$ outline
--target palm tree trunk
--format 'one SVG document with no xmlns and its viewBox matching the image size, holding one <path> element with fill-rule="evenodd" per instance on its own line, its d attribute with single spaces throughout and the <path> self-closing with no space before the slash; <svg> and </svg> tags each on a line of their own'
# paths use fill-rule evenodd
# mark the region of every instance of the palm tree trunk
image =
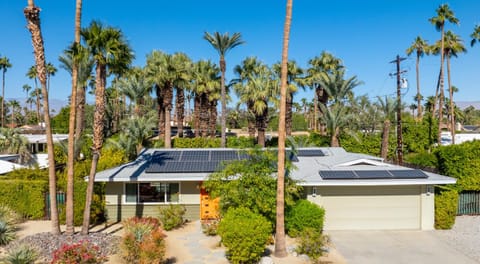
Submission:
<svg viewBox="0 0 480 264">
<path fill-rule="evenodd" d="M 217 102 L 216 100 L 212 100 L 211 102 L 210 100 L 210 107 L 209 114 L 210 112 L 209 125 L 209 129 L 210 137 L 215 138 L 216 136 L 216 129 L 217 111 Z"/>
<path fill-rule="evenodd" d="M 165 144 L 165 148 L 171 148 L 171 113 L 173 94 L 173 88 L 169 82 L 164 89 L 164 102 L 163 104 L 165 108 L 165 136 L 164 140 Z"/>
<path fill-rule="evenodd" d="M 444 51 L 444 26 L 442 26 L 441 33 L 441 56 L 440 75 L 440 79 L 439 83 L 440 95 L 438 107 L 439 111 L 439 124 L 438 128 L 437 141 L 439 145 L 441 141 L 441 136 L 443 117 L 443 108 L 444 102 L 443 104 L 444 96 L 443 98 L 444 92 L 444 56 L 445 58 Z"/>
<path fill-rule="evenodd" d="M 165 136 L 165 112 L 163 95 L 162 94 L 162 90 L 160 86 L 156 84 L 155 86 L 157 99 L 157 106 L 158 118 L 158 122 L 159 138 L 161 138 Z"/>
<path fill-rule="evenodd" d="M 103 144 L 105 109 L 105 94 L 106 72 L 106 66 L 99 64 L 97 60 L 96 73 L 95 102 L 95 108 L 93 130 L 92 163 L 87 187 L 86 194 L 86 199 L 83 217 L 83 221 L 81 233 L 86 236 L 89 232 L 90 216 L 90 211 L 94 188 L 94 183 L 96 171 L 101 149 Z"/>
<path fill-rule="evenodd" d="M 257 143 L 259 145 L 264 148 L 266 144 L 265 131 L 267 124 L 268 108 L 266 108 L 263 112 L 262 114 L 257 115 L 256 121 L 258 134 Z"/>
<path fill-rule="evenodd" d="M 454 108 L 453 93 L 453 89 L 451 85 L 450 65 L 450 57 L 448 53 L 446 57 L 447 61 L 447 74 L 449 91 L 449 95 L 450 101 L 449 105 L 450 115 L 450 124 L 452 140 L 452 144 L 455 144 L 455 132 L 456 134 L 455 127 L 455 113 Z"/>
<path fill-rule="evenodd" d="M 332 132 L 331 139 L 331 141 L 330 146 L 333 147 L 338 147 L 340 146 L 339 143 L 338 139 L 339 129 L 337 126 Z"/>
<path fill-rule="evenodd" d="M 386 161 L 388 157 L 388 147 L 389 139 L 390 123 L 391 125 L 390 120 L 386 119 L 384 122 L 382 137 L 381 153 L 381 157 Z"/>
<path fill-rule="evenodd" d="M 417 117 L 419 121 L 422 120 L 422 116 L 423 112 L 421 102 L 420 84 L 419 69 L 420 54 L 417 53 L 416 68 L 416 75 L 417 93 Z"/>
<path fill-rule="evenodd" d="M 285 122 L 286 112 L 287 90 L 287 74 L 288 52 L 289 38 L 291 22 L 293 0 L 287 0 L 285 23 L 283 37 L 282 59 L 281 66 L 280 112 L 279 117 L 279 126 L 278 131 L 279 135 L 278 140 L 277 190 L 276 197 L 276 221 L 275 244 L 275 256 L 282 258 L 287 256 L 285 236 L 284 210 L 285 200 L 284 194 L 285 190 L 285 152 L 286 126 Z"/>
<path fill-rule="evenodd" d="M 292 122 L 293 114 L 292 110 L 293 106 L 293 93 L 289 93 L 287 97 L 286 106 L 286 129 L 286 135 L 289 136 L 292 134 Z"/>
<path fill-rule="evenodd" d="M 252 101 L 248 101 L 247 104 L 247 125 L 248 133 L 250 138 L 254 138 L 255 136 L 256 129 L 255 128 L 255 121 L 253 115 L 254 111 L 253 106 L 254 103 Z"/>
<path fill-rule="evenodd" d="M 200 123 L 200 136 L 203 137 L 208 137 L 209 111 L 209 103 L 208 96 L 204 93 L 202 93 L 201 98 L 201 102 L 199 115 Z"/>
<path fill-rule="evenodd" d="M 78 140 L 82 137 L 81 136 L 85 128 L 85 108 L 86 100 L 85 102 L 86 92 L 86 87 L 77 85 L 77 110 L 76 114 L 75 139 Z M 78 150 L 76 154 L 75 156 L 78 156 Z"/>
<path fill-rule="evenodd" d="M 201 97 L 199 94 L 195 93 L 194 100 L 193 120 L 193 126 L 195 130 L 195 137 L 199 137 L 201 136 L 200 129 L 201 131 L 200 124 L 201 98 Z"/>
<path fill-rule="evenodd" d="M 183 137 L 183 129 L 184 115 L 185 99 L 184 90 L 181 88 L 176 87 L 176 107 L 175 105 L 176 112 L 176 119 L 178 134 L 179 137 Z"/>
<path fill-rule="evenodd" d="M 226 110 L 227 112 L 226 105 L 226 95 L 225 80 L 226 64 L 225 60 L 222 55 L 220 59 L 221 77 L 221 147 L 225 149 L 226 143 Z"/>
<path fill-rule="evenodd" d="M 41 85 L 44 98 L 44 115 L 46 128 L 47 146 L 49 165 L 49 190 L 51 214 L 51 220 L 52 234 L 59 236 L 60 232 L 56 194 L 56 178 L 54 154 L 54 147 L 50 121 L 48 98 L 46 83 L 46 69 L 44 45 L 40 24 L 40 8 L 35 6 L 33 0 L 28 0 L 28 6 L 23 10 L 27 21 L 27 27 L 31 34 L 35 60 L 38 74 Z"/>
<path fill-rule="evenodd" d="M 72 89 L 70 106 L 69 123 L 67 166 L 67 187 L 66 194 L 67 192 L 66 203 L 66 235 L 74 235 L 74 201 L 73 203 L 74 195 L 74 172 L 75 150 L 75 132 L 77 104 L 78 71 L 78 64 L 73 54 L 72 67 Z M 80 24 L 82 4 L 82 0 L 77 0 L 76 3 L 75 22 L 74 37 L 74 45 L 80 45 Z"/>
<path fill-rule="evenodd" d="M 5 105 L 5 97 L 4 93 L 5 89 L 5 69 L 3 69 L 2 74 L 2 96 L 1 113 L 1 127 L 4 127 L 5 123 L 4 121 L 5 117 L 5 113 L 4 109 Z"/>
</svg>

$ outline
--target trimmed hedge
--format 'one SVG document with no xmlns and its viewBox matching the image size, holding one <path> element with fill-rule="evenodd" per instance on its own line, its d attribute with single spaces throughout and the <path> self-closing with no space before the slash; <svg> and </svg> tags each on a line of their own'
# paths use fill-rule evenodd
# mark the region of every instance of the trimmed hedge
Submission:
<svg viewBox="0 0 480 264">
<path fill-rule="evenodd" d="M 231 263 L 256 263 L 261 257 L 272 232 L 272 225 L 266 218 L 253 212 L 246 208 L 233 208 L 228 210 L 224 217 L 220 222 L 218 229 L 218 233 L 222 239 L 222 243 L 227 247 L 227 257 Z"/>
<path fill-rule="evenodd" d="M 435 229 L 451 229 L 455 223 L 455 219 L 457 210 L 458 202 L 458 198 L 459 196 L 457 190 L 438 190 L 435 195 Z"/>
<path fill-rule="evenodd" d="M 42 180 L 25 180 L 21 179 L 17 180 L 13 179 L 2 180 L 0 187 L 0 203 L 8 206 L 13 209 L 24 218 L 29 219 L 41 219 L 44 215 L 44 194 L 47 190 L 48 186 L 48 181 Z"/>
</svg>

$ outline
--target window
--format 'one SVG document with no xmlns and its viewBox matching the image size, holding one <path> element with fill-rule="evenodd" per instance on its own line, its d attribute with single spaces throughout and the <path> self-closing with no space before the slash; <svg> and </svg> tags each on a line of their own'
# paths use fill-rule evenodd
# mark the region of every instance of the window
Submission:
<svg viewBox="0 0 480 264">
<path fill-rule="evenodd" d="M 179 183 L 168 183 L 153 182 L 149 183 L 127 183 L 125 187 L 126 195 L 126 202 L 129 203 L 168 203 L 172 202 L 174 203 L 179 201 Z"/>
</svg>

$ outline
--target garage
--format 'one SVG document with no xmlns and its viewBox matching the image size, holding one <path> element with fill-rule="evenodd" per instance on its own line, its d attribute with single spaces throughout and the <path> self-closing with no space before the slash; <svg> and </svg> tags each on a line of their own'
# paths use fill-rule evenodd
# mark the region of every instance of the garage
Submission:
<svg viewBox="0 0 480 264">
<path fill-rule="evenodd" d="M 325 222 L 325 230 L 332 230 L 418 230 L 422 228 L 422 187 L 417 185 L 408 186 L 329 186 L 315 187 L 316 196 L 309 199 L 324 207 L 326 211 Z M 424 208 L 424 211 L 428 210 L 432 211 L 434 208 Z"/>
</svg>

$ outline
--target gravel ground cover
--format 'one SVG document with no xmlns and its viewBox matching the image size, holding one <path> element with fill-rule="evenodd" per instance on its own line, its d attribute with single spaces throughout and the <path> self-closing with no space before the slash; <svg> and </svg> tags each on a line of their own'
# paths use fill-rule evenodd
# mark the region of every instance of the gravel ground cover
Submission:
<svg viewBox="0 0 480 264">
<path fill-rule="evenodd" d="M 450 230 L 440 230 L 436 231 L 439 237 L 444 240 L 450 245 L 459 251 L 465 254 L 480 263 L 480 216 L 457 216 L 454 227 Z"/>
</svg>

